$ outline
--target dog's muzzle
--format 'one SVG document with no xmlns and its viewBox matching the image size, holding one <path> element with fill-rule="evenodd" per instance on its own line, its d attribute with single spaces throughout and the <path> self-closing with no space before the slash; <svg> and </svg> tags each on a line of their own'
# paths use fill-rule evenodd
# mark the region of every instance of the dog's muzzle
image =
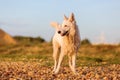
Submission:
<svg viewBox="0 0 120 80">
<path fill-rule="evenodd" d="M 58 34 L 62 33 L 60 32 L 62 31 L 58 31 Z"/>
<path fill-rule="evenodd" d="M 68 31 L 67 31 L 62 34 L 60 35 L 63 36 L 67 35 Z"/>
<path fill-rule="evenodd" d="M 63 31 L 58 31 L 58 35 L 59 33 L 62 37 L 63 36 L 67 35 L 69 31 L 61 32 Z"/>
</svg>

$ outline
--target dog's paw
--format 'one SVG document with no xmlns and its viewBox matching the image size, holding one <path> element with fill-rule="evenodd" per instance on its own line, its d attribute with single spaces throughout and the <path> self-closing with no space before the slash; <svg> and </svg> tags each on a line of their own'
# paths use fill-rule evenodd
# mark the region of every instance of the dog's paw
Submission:
<svg viewBox="0 0 120 80">
<path fill-rule="evenodd" d="M 80 74 L 77 72 L 73 72 L 74 75 L 78 76 Z"/>
<path fill-rule="evenodd" d="M 53 69 L 52 74 L 54 74 L 54 75 L 58 73 L 55 69 L 54 71 Z"/>
<path fill-rule="evenodd" d="M 57 71 L 54 71 L 54 74 L 58 74 L 59 71 L 55 70 Z"/>
</svg>

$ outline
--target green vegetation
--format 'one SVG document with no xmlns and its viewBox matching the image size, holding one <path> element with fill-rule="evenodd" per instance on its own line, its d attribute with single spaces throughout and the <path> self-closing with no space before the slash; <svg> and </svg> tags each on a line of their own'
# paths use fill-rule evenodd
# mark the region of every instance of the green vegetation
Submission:
<svg viewBox="0 0 120 80">
<path fill-rule="evenodd" d="M 24 44 L 28 45 L 37 44 L 45 42 L 45 40 L 40 37 L 34 37 L 36 38 L 31 37 L 19 36 L 14 36 L 13 38 L 20 44 Z"/>
<path fill-rule="evenodd" d="M 2 62 L 6 61 L 5 62 L 23 61 L 21 62 L 41 62 L 39 63 L 43 66 L 53 66 L 54 61 L 53 63 L 52 52 L 52 46 L 51 42 L 48 43 L 43 39 L 39 37 L 35 38 L 28 37 L 24 37 L 16 36 L 17 37 L 13 37 L 18 41 L 18 44 L 16 45 L 10 45 L 0 46 L 0 61 Z M 77 57 L 77 61 L 76 61 L 77 66 L 86 65 L 95 65 L 112 64 L 120 64 L 120 45 L 92 45 L 90 41 L 87 39 L 83 40 L 82 40 L 81 44 L 82 44 L 78 52 Z M 68 66 L 68 57 L 66 56 L 63 61 L 63 65 L 66 66 Z"/>
<path fill-rule="evenodd" d="M 87 39 L 85 39 L 81 41 L 81 45 L 91 45 L 91 44 L 90 40 L 86 38 Z"/>
</svg>

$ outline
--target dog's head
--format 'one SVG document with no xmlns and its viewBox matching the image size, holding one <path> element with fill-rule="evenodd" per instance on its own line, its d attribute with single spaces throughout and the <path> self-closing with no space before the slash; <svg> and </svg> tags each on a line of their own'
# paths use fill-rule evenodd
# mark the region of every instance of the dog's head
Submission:
<svg viewBox="0 0 120 80">
<path fill-rule="evenodd" d="M 75 20 L 73 12 L 69 17 L 68 19 L 64 14 L 64 19 L 62 25 L 57 24 L 59 23 L 53 22 L 52 21 L 51 26 L 55 27 L 57 30 L 58 34 L 60 34 L 62 36 L 66 36 L 70 34 L 71 29 L 75 28 L 74 27 L 73 25 L 75 25 Z"/>
</svg>

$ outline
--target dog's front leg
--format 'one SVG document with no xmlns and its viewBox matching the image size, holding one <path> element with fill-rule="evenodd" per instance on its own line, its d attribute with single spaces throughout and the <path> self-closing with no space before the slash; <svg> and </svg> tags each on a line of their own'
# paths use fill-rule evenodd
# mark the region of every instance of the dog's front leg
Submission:
<svg viewBox="0 0 120 80">
<path fill-rule="evenodd" d="M 72 71 L 72 59 L 71 55 L 68 55 L 69 61 L 69 66 Z"/>
<path fill-rule="evenodd" d="M 72 56 L 72 70 L 75 75 L 76 73 L 75 67 L 76 63 L 75 65 L 76 61 L 76 54 L 75 52 Z"/>
<path fill-rule="evenodd" d="M 58 63 L 55 73 L 56 74 L 59 72 L 60 66 L 64 56 L 64 52 L 62 50 L 59 57 L 59 59 Z"/>
<path fill-rule="evenodd" d="M 56 49 L 53 53 L 54 63 L 54 67 L 53 71 L 54 73 L 57 67 L 58 61 L 57 57 L 58 59 L 58 52 L 57 54 L 58 51 Z"/>
<path fill-rule="evenodd" d="M 54 44 L 53 47 L 53 55 L 54 63 L 54 67 L 53 72 L 55 72 L 57 67 L 58 62 L 58 58 L 59 46 L 56 44 Z"/>
</svg>

